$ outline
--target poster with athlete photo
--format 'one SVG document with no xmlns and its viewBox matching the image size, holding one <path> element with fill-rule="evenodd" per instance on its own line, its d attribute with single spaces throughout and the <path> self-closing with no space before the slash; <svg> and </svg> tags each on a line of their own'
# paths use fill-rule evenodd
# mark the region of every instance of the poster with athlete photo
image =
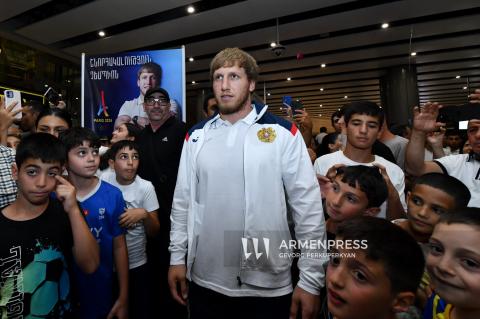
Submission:
<svg viewBox="0 0 480 319">
<path fill-rule="evenodd" d="M 178 49 L 126 52 L 104 55 L 90 55 L 82 54 L 82 126 L 93 129 L 101 138 L 110 136 L 115 127 L 121 123 L 128 122 L 135 123 L 141 126 L 148 124 L 148 118 L 143 109 L 143 98 L 146 91 L 153 87 L 163 87 L 169 94 L 171 110 L 177 118 L 185 122 L 186 118 L 185 72 L 185 54 L 184 47 Z"/>
</svg>

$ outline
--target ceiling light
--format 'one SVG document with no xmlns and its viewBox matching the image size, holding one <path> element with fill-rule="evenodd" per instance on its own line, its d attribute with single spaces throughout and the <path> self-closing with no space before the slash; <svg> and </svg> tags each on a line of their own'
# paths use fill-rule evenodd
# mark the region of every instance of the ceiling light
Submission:
<svg viewBox="0 0 480 319">
<path fill-rule="evenodd" d="M 275 42 L 271 42 L 270 45 L 272 48 L 276 47 L 277 45 L 277 43 Z"/>
<path fill-rule="evenodd" d="M 77 97 L 74 99 L 78 100 L 80 98 Z"/>
<path fill-rule="evenodd" d="M 194 58 L 193 57 L 189 57 L 189 61 L 192 62 L 194 61 Z"/>
<path fill-rule="evenodd" d="M 320 91 L 324 91 L 324 88 L 320 88 Z"/>
<path fill-rule="evenodd" d="M 195 12 L 195 8 L 193 6 L 189 6 L 187 9 L 187 12 L 191 14 Z"/>
<path fill-rule="evenodd" d="M 458 79 L 462 76 L 458 75 L 454 78 Z"/>
<path fill-rule="evenodd" d="M 323 106 L 323 104 L 318 105 L 322 108 Z"/>
<path fill-rule="evenodd" d="M 99 31 L 98 34 L 100 37 L 103 37 L 107 34 L 103 31 Z"/>
<path fill-rule="evenodd" d="M 44 87 L 49 87 L 49 85 L 47 84 L 45 84 Z"/>
<path fill-rule="evenodd" d="M 195 81 L 191 81 L 191 85 L 192 83 L 193 85 L 197 83 Z"/>
<path fill-rule="evenodd" d="M 468 88 L 465 86 L 464 85 L 463 90 L 466 90 Z"/>
<path fill-rule="evenodd" d="M 317 115 L 320 117 L 322 117 L 322 114 Z"/>
<path fill-rule="evenodd" d="M 348 96 L 346 95 L 345 94 L 344 99 L 348 99 Z"/>
<path fill-rule="evenodd" d="M 267 96 L 271 96 L 271 93 L 267 93 Z"/>
<path fill-rule="evenodd" d="M 321 66 L 323 68 L 327 67 L 326 66 L 326 64 L 322 63 Z"/>
<path fill-rule="evenodd" d="M 411 52 L 411 56 L 416 56 L 418 54 L 415 52 Z"/>
<path fill-rule="evenodd" d="M 287 81 L 291 81 L 291 78 L 289 77 L 288 76 Z"/>
<path fill-rule="evenodd" d="M 382 29 L 385 29 L 389 27 L 389 24 L 388 23 L 384 23 L 381 25 Z"/>
</svg>

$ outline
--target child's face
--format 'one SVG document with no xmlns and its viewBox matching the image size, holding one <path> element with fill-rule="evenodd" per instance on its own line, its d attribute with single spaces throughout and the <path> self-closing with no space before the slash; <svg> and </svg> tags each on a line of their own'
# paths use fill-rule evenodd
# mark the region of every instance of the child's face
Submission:
<svg viewBox="0 0 480 319">
<path fill-rule="evenodd" d="M 7 139 L 7 147 L 9 147 L 13 149 L 16 149 L 19 143 L 20 143 L 20 139 L 18 137 L 14 136 L 8 136 Z"/>
<path fill-rule="evenodd" d="M 423 184 L 417 184 L 407 196 L 407 208 L 409 223 L 412 230 L 417 233 L 426 235 L 430 235 L 433 231 L 434 226 L 438 223 L 441 214 L 455 208 L 455 201 L 453 197 L 447 193 L 436 188 Z"/>
<path fill-rule="evenodd" d="M 81 177 L 88 178 L 94 176 L 98 168 L 100 160 L 99 153 L 97 148 L 90 147 L 90 142 L 84 141 L 82 145 L 72 148 L 68 153 L 68 168 L 69 174 L 73 174 Z"/>
<path fill-rule="evenodd" d="M 350 119 L 347 125 L 347 142 L 352 146 L 357 149 L 370 149 L 377 138 L 380 131 L 380 124 L 378 118 L 373 116 L 362 114 L 353 114 Z"/>
<path fill-rule="evenodd" d="M 128 135 L 129 133 L 127 128 L 125 124 L 123 123 L 122 123 L 113 131 L 112 136 L 111 143 L 115 143 L 119 141 L 128 139 Z"/>
<path fill-rule="evenodd" d="M 326 210 L 331 219 L 337 222 L 349 219 L 356 216 L 362 215 L 365 211 L 368 205 L 368 200 L 365 193 L 358 188 L 349 185 L 341 181 L 342 177 L 337 175 L 334 180 L 331 188 L 329 188 L 326 194 Z"/>
<path fill-rule="evenodd" d="M 337 251 L 333 250 L 332 253 L 355 253 L 355 257 L 331 257 L 327 268 L 326 277 L 328 308 L 335 318 L 340 319 L 383 318 L 391 317 L 395 296 L 392 294 L 390 281 L 381 262 L 368 259 L 364 251 L 360 250 L 347 250 L 341 249 Z"/>
<path fill-rule="evenodd" d="M 121 184 L 128 184 L 134 181 L 138 167 L 139 163 L 139 154 L 137 150 L 126 147 L 117 152 L 114 161 L 110 160 L 110 164 L 112 164 L 116 174 L 117 181 Z"/>
<path fill-rule="evenodd" d="M 61 173 L 62 168 L 59 162 L 49 163 L 45 163 L 38 159 L 29 158 L 22 163 L 20 169 L 14 168 L 13 171 L 13 177 L 17 182 L 19 190 L 18 194 L 34 205 L 41 205 L 48 201 L 49 194 L 56 188 L 57 182 L 55 176 Z"/>
<path fill-rule="evenodd" d="M 480 297 L 480 228 L 471 225 L 461 224 L 450 224 L 440 223 L 435 228 L 430 240 L 430 251 L 427 257 L 427 268 L 431 277 L 431 281 L 437 293 L 449 303 L 453 304 L 455 307 L 468 308 L 480 308 L 478 301 Z"/>
</svg>

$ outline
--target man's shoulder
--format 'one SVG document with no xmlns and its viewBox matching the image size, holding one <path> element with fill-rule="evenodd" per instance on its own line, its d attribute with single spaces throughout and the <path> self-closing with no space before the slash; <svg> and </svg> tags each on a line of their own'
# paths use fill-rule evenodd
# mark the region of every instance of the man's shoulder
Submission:
<svg viewBox="0 0 480 319">
<path fill-rule="evenodd" d="M 402 169 L 396 164 L 389 161 L 383 157 L 378 155 L 375 155 L 375 161 L 383 166 L 388 170 L 386 171 L 392 172 L 399 175 L 404 175 L 404 173 Z"/>
<path fill-rule="evenodd" d="M 293 123 L 279 116 L 273 114 L 267 111 L 258 119 L 259 120 L 255 123 L 258 125 L 277 125 L 281 127 L 287 131 L 291 133 L 292 136 L 295 136 L 297 134 L 298 130 L 297 126 Z"/>
</svg>

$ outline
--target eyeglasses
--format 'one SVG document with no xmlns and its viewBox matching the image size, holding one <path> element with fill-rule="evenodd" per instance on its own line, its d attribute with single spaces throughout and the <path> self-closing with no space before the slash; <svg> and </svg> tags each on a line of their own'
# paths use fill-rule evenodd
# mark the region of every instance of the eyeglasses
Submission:
<svg viewBox="0 0 480 319">
<path fill-rule="evenodd" d="M 151 106 L 155 105 L 155 103 L 159 104 L 161 106 L 165 106 L 167 105 L 169 101 L 167 99 L 163 98 L 151 98 L 149 97 L 144 99 L 144 103 L 149 106 Z"/>
</svg>

